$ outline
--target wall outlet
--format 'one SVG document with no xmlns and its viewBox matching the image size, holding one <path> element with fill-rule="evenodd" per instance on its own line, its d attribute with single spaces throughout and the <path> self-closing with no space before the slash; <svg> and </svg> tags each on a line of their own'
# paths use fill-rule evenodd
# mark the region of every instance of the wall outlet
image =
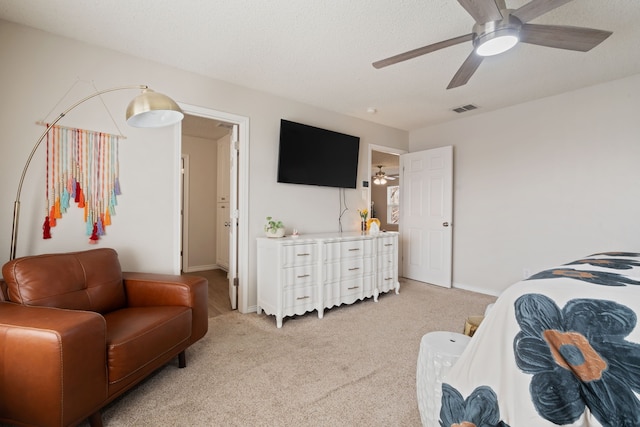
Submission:
<svg viewBox="0 0 640 427">
<path fill-rule="evenodd" d="M 531 275 L 530 269 L 526 268 L 523 268 L 523 273 L 522 271 L 523 277 L 523 279 L 526 279 L 530 277 Z"/>
</svg>

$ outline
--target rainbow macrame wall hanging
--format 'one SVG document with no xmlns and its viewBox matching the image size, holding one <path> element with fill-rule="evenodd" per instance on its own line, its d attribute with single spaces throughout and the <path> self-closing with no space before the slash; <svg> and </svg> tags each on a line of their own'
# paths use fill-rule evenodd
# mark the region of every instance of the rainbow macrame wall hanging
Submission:
<svg viewBox="0 0 640 427">
<path fill-rule="evenodd" d="M 73 202 L 80 208 L 84 209 L 84 218 L 89 244 L 96 244 L 101 236 L 105 234 L 105 228 L 111 224 L 111 216 L 115 214 L 116 198 L 120 194 L 118 148 L 120 136 L 80 129 L 53 126 L 47 136 L 46 163 L 46 216 L 43 226 L 43 239 L 51 239 L 51 229 L 69 208 Z"/>
</svg>

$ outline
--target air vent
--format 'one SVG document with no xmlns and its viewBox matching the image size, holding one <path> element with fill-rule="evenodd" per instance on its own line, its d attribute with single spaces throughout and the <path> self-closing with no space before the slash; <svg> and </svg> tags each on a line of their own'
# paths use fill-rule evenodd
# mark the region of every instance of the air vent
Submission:
<svg viewBox="0 0 640 427">
<path fill-rule="evenodd" d="M 454 108 L 451 110 L 457 113 L 461 113 L 477 109 L 478 107 L 472 104 L 468 104 L 463 106 Z"/>
</svg>

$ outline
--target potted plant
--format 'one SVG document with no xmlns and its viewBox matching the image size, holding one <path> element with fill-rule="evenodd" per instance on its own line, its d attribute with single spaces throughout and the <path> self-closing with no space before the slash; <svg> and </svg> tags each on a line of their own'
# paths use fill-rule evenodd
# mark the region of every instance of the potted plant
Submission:
<svg viewBox="0 0 640 427">
<path fill-rule="evenodd" d="M 283 221 L 275 220 L 270 216 L 266 217 L 267 222 L 264 227 L 265 232 L 267 237 L 283 237 L 285 233 L 284 226 L 282 222 Z"/>
</svg>

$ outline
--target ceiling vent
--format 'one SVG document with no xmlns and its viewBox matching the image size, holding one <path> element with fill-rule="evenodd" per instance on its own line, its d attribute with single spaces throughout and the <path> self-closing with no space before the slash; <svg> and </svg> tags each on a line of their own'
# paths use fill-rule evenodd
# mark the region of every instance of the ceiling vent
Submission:
<svg viewBox="0 0 640 427">
<path fill-rule="evenodd" d="M 468 104 L 466 105 L 454 108 L 451 110 L 457 113 L 461 113 L 477 109 L 478 108 L 476 105 L 470 104 Z"/>
</svg>

